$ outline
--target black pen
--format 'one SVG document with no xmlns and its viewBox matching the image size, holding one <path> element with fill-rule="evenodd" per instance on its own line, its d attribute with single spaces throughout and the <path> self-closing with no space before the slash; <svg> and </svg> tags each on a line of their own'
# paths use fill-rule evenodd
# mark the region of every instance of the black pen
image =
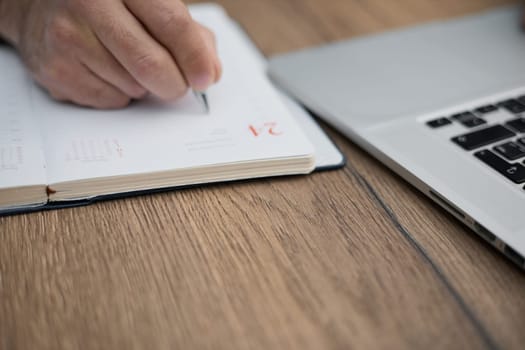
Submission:
<svg viewBox="0 0 525 350">
<path fill-rule="evenodd" d="M 209 104 L 207 96 L 205 92 L 201 92 L 193 90 L 193 92 L 196 98 L 197 98 L 204 108 L 207 114 L 210 111 Z"/>
</svg>

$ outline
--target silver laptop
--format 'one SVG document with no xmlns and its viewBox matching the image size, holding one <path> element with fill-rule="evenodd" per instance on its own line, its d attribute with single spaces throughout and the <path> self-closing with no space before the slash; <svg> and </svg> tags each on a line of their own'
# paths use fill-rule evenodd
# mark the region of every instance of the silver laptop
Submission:
<svg viewBox="0 0 525 350">
<path fill-rule="evenodd" d="M 357 39 L 271 58 L 269 73 L 276 83 L 447 210 L 521 267 L 525 267 L 525 34 L 521 28 L 522 9 L 516 7 L 505 7 L 472 16 Z"/>
</svg>

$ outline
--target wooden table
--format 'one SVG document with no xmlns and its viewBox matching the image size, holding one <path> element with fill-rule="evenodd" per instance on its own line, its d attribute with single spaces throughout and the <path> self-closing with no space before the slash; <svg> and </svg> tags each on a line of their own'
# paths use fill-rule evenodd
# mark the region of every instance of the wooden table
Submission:
<svg viewBox="0 0 525 350">
<path fill-rule="evenodd" d="M 373 349 L 449 349 L 484 348 L 523 349 L 525 345 L 525 274 L 384 166 L 333 131 L 329 130 L 350 161 L 344 170 L 294 177 L 218 185 L 98 204 L 89 207 L 0 218 L 0 349 Z M 506 2 L 485 0 L 370 0 L 225 0 L 221 2 L 244 27 L 267 55 L 429 20 L 464 14 Z"/>
</svg>

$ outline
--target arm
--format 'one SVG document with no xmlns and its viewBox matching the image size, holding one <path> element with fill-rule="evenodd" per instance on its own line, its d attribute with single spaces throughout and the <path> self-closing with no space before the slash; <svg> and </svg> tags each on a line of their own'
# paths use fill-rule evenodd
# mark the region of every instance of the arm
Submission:
<svg viewBox="0 0 525 350">
<path fill-rule="evenodd" d="M 87 106 L 101 108 L 116 108 L 126 106 L 132 98 L 141 98 L 147 93 L 152 93 L 163 99 L 172 100 L 182 96 L 189 87 L 202 91 L 219 79 L 221 72 L 220 63 L 216 53 L 213 34 L 192 19 L 185 5 L 178 0 L 0 0 L 0 35 L 12 44 L 19 52 L 37 82 L 49 91 L 54 98 Z"/>
</svg>

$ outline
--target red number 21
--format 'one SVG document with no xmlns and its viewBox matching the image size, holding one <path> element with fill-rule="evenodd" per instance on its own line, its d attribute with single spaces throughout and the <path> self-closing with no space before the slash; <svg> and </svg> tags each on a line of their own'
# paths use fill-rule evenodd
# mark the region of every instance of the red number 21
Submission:
<svg viewBox="0 0 525 350">
<path fill-rule="evenodd" d="M 257 137 L 263 134 L 268 134 L 272 136 L 277 136 L 282 135 L 282 132 L 278 131 L 277 128 L 278 127 L 276 122 L 266 122 L 268 123 L 264 123 L 261 127 L 257 127 L 253 125 L 249 125 L 249 129 L 252 134 L 256 137 Z"/>
</svg>

